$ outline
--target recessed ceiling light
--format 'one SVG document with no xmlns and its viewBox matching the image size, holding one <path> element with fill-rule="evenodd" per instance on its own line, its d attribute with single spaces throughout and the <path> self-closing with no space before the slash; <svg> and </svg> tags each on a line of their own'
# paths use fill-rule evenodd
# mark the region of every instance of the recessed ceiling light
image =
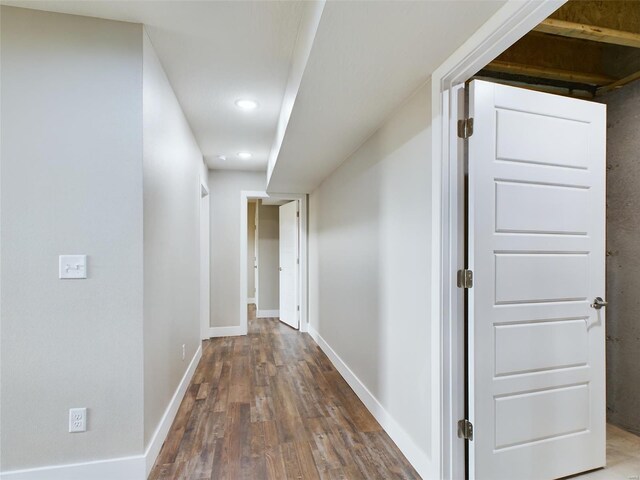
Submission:
<svg viewBox="0 0 640 480">
<path fill-rule="evenodd" d="M 218 155 L 217 158 L 222 161 L 226 161 L 226 155 Z"/>
<path fill-rule="evenodd" d="M 248 159 L 252 157 L 252 154 L 248 152 L 240 152 L 236 155 L 240 158 L 243 159 Z"/>
<path fill-rule="evenodd" d="M 258 107 L 258 103 L 256 101 L 248 99 L 239 99 L 235 101 L 235 105 L 242 110 L 246 111 L 250 111 L 255 109 Z"/>
</svg>

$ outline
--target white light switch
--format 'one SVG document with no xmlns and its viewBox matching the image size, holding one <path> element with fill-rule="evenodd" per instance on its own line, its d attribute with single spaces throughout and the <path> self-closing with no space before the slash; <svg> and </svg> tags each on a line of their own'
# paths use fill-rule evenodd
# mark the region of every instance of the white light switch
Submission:
<svg viewBox="0 0 640 480">
<path fill-rule="evenodd" d="M 87 268 L 86 255 L 59 255 L 59 279 L 87 279 Z"/>
</svg>

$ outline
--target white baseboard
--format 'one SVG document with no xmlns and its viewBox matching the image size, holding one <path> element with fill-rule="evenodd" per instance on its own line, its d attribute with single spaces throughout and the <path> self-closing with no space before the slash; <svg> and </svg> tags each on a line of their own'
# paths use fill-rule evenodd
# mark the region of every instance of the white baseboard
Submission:
<svg viewBox="0 0 640 480">
<path fill-rule="evenodd" d="M 42 467 L 29 469 L 10 471 L 0 473 L 0 479 L 5 480 L 114 480 L 146 480 L 155 462 L 191 380 L 202 355 L 202 348 L 200 344 L 169 404 L 144 454 L 140 455 L 80 463 Z"/>
<path fill-rule="evenodd" d="M 118 479 L 127 480 L 142 480 L 146 479 L 144 455 L 124 457 L 98 461 L 44 467 L 29 469 L 10 471 L 0 473 L 0 478 L 8 480 L 110 480 Z"/>
<path fill-rule="evenodd" d="M 163 415 L 145 451 L 145 455 L 146 479 L 151 471 L 178 411 L 180 405 L 184 397 L 197 367 L 202 356 L 202 344 L 200 343 L 172 398 Z"/>
<path fill-rule="evenodd" d="M 255 304 L 256 302 L 256 300 L 253 296 L 252 298 L 248 298 L 247 300 L 247 304 Z"/>
<path fill-rule="evenodd" d="M 256 318 L 279 318 L 279 310 L 257 310 L 256 313 Z"/>
<path fill-rule="evenodd" d="M 418 473 L 424 478 L 428 478 L 433 472 L 431 463 L 427 456 L 412 439 L 345 363 L 312 326 L 308 326 L 308 332 L 330 360 L 349 385 L 382 427 L 395 443 Z"/>
<path fill-rule="evenodd" d="M 246 335 L 247 332 L 240 326 L 228 326 L 226 327 L 210 327 L 209 336 L 210 338 L 217 337 L 235 336 Z"/>
</svg>

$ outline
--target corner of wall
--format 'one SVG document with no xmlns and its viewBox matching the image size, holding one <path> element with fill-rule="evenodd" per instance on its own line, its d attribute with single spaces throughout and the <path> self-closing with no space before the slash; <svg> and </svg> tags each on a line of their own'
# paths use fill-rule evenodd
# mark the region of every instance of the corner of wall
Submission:
<svg viewBox="0 0 640 480">
<path fill-rule="evenodd" d="M 144 236 L 144 442 L 147 454 L 153 462 L 169 428 L 193 371 L 201 354 L 201 323 L 200 216 L 201 182 L 208 183 L 202 154 L 146 29 L 143 35 L 143 123 Z"/>
</svg>

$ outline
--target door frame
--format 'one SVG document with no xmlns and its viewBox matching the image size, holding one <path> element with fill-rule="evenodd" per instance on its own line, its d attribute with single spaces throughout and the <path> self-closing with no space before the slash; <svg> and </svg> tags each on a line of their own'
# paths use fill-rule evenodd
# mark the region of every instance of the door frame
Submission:
<svg viewBox="0 0 640 480">
<path fill-rule="evenodd" d="M 308 332 L 308 206 L 307 208 L 308 198 L 307 194 L 269 194 L 264 191 L 240 191 L 240 198 L 240 287 L 240 327 L 241 335 L 246 335 L 248 331 L 247 306 L 247 274 L 248 204 L 249 199 L 268 199 L 299 201 L 300 220 L 298 225 L 300 246 L 300 268 L 298 278 L 298 299 L 300 307 L 300 332 Z"/>
<path fill-rule="evenodd" d="M 210 339 L 210 208 L 209 191 L 206 177 L 202 176 L 199 180 L 199 205 L 200 253 L 199 257 L 200 263 L 200 339 Z"/>
<path fill-rule="evenodd" d="M 254 213 L 255 237 L 254 240 L 254 267 L 253 271 L 254 279 L 254 296 L 256 309 L 259 301 L 259 271 L 258 267 L 259 263 L 259 251 L 258 244 L 257 240 L 259 236 L 259 223 L 258 210 L 259 202 L 256 202 L 256 205 Z"/>
<path fill-rule="evenodd" d="M 258 285 L 255 283 L 258 277 L 257 272 L 257 268 L 255 268 L 257 264 L 257 258 L 256 254 L 257 250 L 257 246 L 256 241 L 258 233 L 258 227 L 256 219 L 257 217 L 257 207 L 258 205 L 256 201 L 254 212 L 255 213 L 253 221 L 254 229 L 254 250 L 253 254 L 254 258 L 254 264 L 251 270 L 253 274 L 254 280 L 254 296 L 250 297 L 248 292 L 247 295 L 247 304 L 253 303 L 257 305 L 257 299 Z M 251 260 L 248 256 L 247 261 L 247 272 L 249 272 L 249 264 Z M 247 273 L 248 277 L 247 280 L 249 280 L 250 273 Z M 247 221 L 249 221 L 249 217 L 247 217 Z M 249 228 L 247 232 L 249 235 Z"/>
<path fill-rule="evenodd" d="M 433 319 L 431 341 L 431 389 L 440 393 L 439 398 L 433 403 L 431 417 L 441 428 L 432 428 L 431 443 L 434 447 L 433 458 L 440 460 L 439 470 L 443 479 L 465 479 L 465 442 L 457 438 L 457 421 L 464 418 L 464 340 L 461 336 L 461 326 L 464 308 L 463 296 L 456 286 L 457 270 L 463 266 L 464 227 L 464 189 L 460 182 L 462 174 L 459 158 L 460 152 L 456 126 L 460 110 L 459 97 L 460 87 L 478 71 L 508 48 L 566 2 L 566 0 L 510 0 L 495 14 L 431 75 L 432 136 L 432 231 L 431 314 Z"/>
</svg>

